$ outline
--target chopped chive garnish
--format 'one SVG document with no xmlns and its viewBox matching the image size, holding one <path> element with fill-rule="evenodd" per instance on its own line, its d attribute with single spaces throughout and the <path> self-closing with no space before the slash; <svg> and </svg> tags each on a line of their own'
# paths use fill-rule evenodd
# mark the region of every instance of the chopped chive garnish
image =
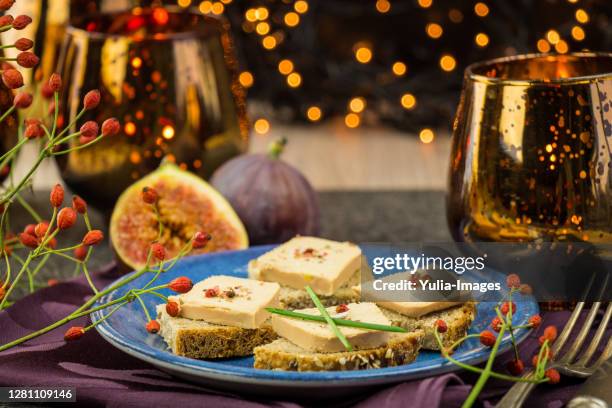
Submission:
<svg viewBox="0 0 612 408">
<path fill-rule="evenodd" d="M 341 342 L 348 351 L 352 351 L 353 350 L 351 345 L 342 332 L 338 328 L 329 314 L 315 293 L 310 286 L 306 286 L 305 288 L 321 315 L 325 320 L 331 329 Z"/>
<path fill-rule="evenodd" d="M 338 326 L 343 326 L 371 330 L 404 333 L 408 331 L 400 327 L 395 326 L 355 321 L 337 318 L 332 318 L 333 322 Z M 285 316 L 291 318 L 313 321 L 317 322 L 326 323 L 326 319 L 322 316 L 312 315 L 288 310 L 273 308 L 265 308 L 268 312 Z"/>
</svg>

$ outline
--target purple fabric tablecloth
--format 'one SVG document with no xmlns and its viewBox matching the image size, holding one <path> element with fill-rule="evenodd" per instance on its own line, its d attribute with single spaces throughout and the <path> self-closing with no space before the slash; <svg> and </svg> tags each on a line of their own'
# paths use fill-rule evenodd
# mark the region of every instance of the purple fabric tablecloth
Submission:
<svg viewBox="0 0 612 408">
<path fill-rule="evenodd" d="M 303 405 L 295 401 L 249 398 L 241 395 L 238 388 L 235 393 L 220 392 L 177 379 L 116 349 L 101 338 L 94 329 L 78 341 L 66 344 L 62 336 L 68 326 L 79 324 L 85 325 L 87 319 L 83 318 L 12 349 L 0 353 L 0 386 L 56 386 L 77 387 L 77 401 L 80 405 L 116 407 L 209 407 L 256 407 L 263 406 L 298 407 Z M 66 316 L 86 299 L 91 293 L 83 279 L 78 279 L 43 289 L 20 300 L 6 311 L 0 312 L 0 344 L 4 344 Z M 462 372 L 457 374 L 447 374 L 391 386 L 354 399 L 344 399 L 345 405 L 353 405 L 360 408 L 423 407 L 459 407 L 467 395 L 477 376 Z M 574 395 L 581 381 L 565 378 L 556 386 L 542 385 L 531 395 L 528 406 L 541 407 L 560 407 Z M 483 406 L 492 406 L 511 384 L 491 379 L 480 397 Z M 537 339 L 543 329 L 541 328 L 527 339 L 520 347 L 523 359 L 527 364 L 538 348 Z M 115 268 L 111 265 L 94 275 L 98 287 L 103 287 L 117 277 Z M 570 312 L 550 312 L 544 314 L 544 324 L 554 324 L 562 328 Z M 502 365 L 512 357 L 509 353 L 498 359 L 498 370 L 503 371 Z"/>
</svg>

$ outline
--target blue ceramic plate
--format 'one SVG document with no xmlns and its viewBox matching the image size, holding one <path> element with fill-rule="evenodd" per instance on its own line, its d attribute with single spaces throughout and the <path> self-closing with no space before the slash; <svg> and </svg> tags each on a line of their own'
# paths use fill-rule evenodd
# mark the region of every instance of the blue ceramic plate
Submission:
<svg viewBox="0 0 612 408">
<path fill-rule="evenodd" d="M 327 388 L 326 394 L 341 390 L 348 391 L 355 387 L 391 383 L 430 376 L 459 369 L 447 361 L 437 352 L 421 351 L 415 362 L 404 366 L 356 371 L 313 372 L 290 372 L 253 369 L 253 357 L 203 361 L 177 356 L 171 353 L 160 336 L 147 333 L 145 329 L 146 318 L 138 303 L 133 302 L 123 307 L 96 327 L 99 333 L 113 345 L 131 355 L 177 376 L 193 381 L 223 388 L 278 396 L 290 391 L 292 395 L 304 394 L 313 388 Z M 247 262 L 270 249 L 274 246 L 261 246 L 242 250 L 196 256 L 183 259 L 172 269 L 159 278 L 158 283 L 165 283 L 179 276 L 186 276 L 197 282 L 211 275 L 225 274 L 240 277 L 247 277 Z M 475 339 L 469 339 L 454 354 L 454 359 L 471 364 L 485 361 L 490 353 Z M 517 312 L 513 320 L 519 325 L 526 324 L 529 317 L 539 311 L 533 297 L 521 296 L 517 303 Z M 478 333 L 487 327 L 495 314 L 491 303 L 479 303 L 476 318 L 469 329 L 470 333 Z M 141 287 L 151 278 L 146 275 L 131 282 L 103 298 L 102 303 L 124 295 L 130 289 Z M 151 315 L 155 315 L 155 307 L 161 299 L 148 294 L 143 299 Z M 505 276 L 488 270 L 487 279 L 505 282 Z M 108 309 L 92 313 L 93 322 L 103 318 Z M 516 332 L 518 342 L 522 341 L 528 334 L 528 330 L 522 329 Z M 370 257 L 375 249 L 367 246 L 361 246 L 365 255 Z M 501 344 L 502 350 L 510 348 L 510 340 L 506 337 Z M 483 281 L 482 277 L 470 276 L 477 281 Z M 470 277 L 468 271 L 463 277 Z M 127 279 L 128 275 L 123 277 L 119 281 Z"/>
</svg>

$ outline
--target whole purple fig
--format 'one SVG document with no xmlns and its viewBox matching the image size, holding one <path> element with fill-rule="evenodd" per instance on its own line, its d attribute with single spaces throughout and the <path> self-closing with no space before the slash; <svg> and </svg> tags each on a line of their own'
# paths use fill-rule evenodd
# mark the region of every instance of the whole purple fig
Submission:
<svg viewBox="0 0 612 408">
<path fill-rule="evenodd" d="M 266 244 L 283 242 L 297 235 L 317 235 L 319 231 L 319 209 L 317 196 L 311 185 L 299 171 L 279 158 L 286 143 L 286 139 L 271 143 L 268 154 L 250 154 L 239 156 L 227 162 L 214 173 L 210 183 L 227 198 L 245 225 L 251 244 Z"/>
</svg>

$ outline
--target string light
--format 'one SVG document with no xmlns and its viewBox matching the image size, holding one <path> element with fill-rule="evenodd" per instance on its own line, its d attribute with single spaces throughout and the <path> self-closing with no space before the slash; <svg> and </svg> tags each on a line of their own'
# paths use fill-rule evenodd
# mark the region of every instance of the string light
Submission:
<svg viewBox="0 0 612 408">
<path fill-rule="evenodd" d="M 169 140 L 173 138 L 175 134 L 175 131 L 173 127 L 169 125 L 167 125 L 163 127 L 162 131 L 162 135 L 165 139 Z"/>
<path fill-rule="evenodd" d="M 587 12 L 583 9 L 577 9 L 575 13 L 575 17 L 578 22 L 584 24 L 588 22 L 589 20 L 589 16 Z"/>
<path fill-rule="evenodd" d="M 485 3 L 479 2 L 475 4 L 474 9 L 475 14 L 480 17 L 484 17 L 488 15 L 489 13 L 489 8 Z"/>
<path fill-rule="evenodd" d="M 434 39 L 437 39 L 441 37 L 443 33 L 443 29 L 442 28 L 439 24 L 435 23 L 431 23 L 426 25 L 426 32 L 428 36 Z"/>
<path fill-rule="evenodd" d="M 177 2 L 180 7 L 185 8 L 189 7 L 191 4 L 191 0 L 178 0 L 178 2 Z"/>
<path fill-rule="evenodd" d="M 307 110 L 307 116 L 310 121 L 315 122 L 319 121 L 322 117 L 322 113 L 321 109 L 317 106 L 310 106 Z"/>
<path fill-rule="evenodd" d="M 246 20 L 250 22 L 254 22 L 257 21 L 257 12 L 255 9 L 251 8 L 251 9 L 246 10 L 245 15 Z"/>
<path fill-rule="evenodd" d="M 287 77 L 287 83 L 290 87 L 295 88 L 299 87 L 301 85 L 302 79 L 300 74 L 296 72 L 291 72 Z"/>
<path fill-rule="evenodd" d="M 355 57 L 357 61 L 363 64 L 365 64 L 371 61 L 372 57 L 372 53 L 371 49 L 365 46 L 359 46 L 355 51 Z"/>
<path fill-rule="evenodd" d="M 585 32 L 582 28 L 578 26 L 574 26 L 571 31 L 571 34 L 573 38 L 577 41 L 581 41 L 585 39 Z"/>
<path fill-rule="evenodd" d="M 215 15 L 219 15 L 223 14 L 225 8 L 222 2 L 216 2 L 212 4 L 212 13 Z"/>
<path fill-rule="evenodd" d="M 345 116 L 345 125 L 350 128 L 355 128 L 359 126 L 360 124 L 360 118 L 358 114 L 354 113 L 350 113 Z"/>
<path fill-rule="evenodd" d="M 307 1 L 301 0 L 299 0 L 294 3 L 294 7 L 295 11 L 301 14 L 302 14 L 307 12 L 309 7 Z"/>
<path fill-rule="evenodd" d="M 126 135 L 131 136 L 135 134 L 136 130 L 136 125 L 132 122 L 127 122 L 124 127 L 124 133 L 125 131 Z"/>
<path fill-rule="evenodd" d="M 209 14 L 212 10 L 212 2 L 208 1 L 204 1 L 200 3 L 199 7 L 199 11 L 204 14 Z"/>
<path fill-rule="evenodd" d="M 300 18 L 298 14 L 294 12 L 290 12 L 286 14 L 285 13 L 284 20 L 285 24 L 289 27 L 294 27 L 298 25 L 300 20 Z"/>
<path fill-rule="evenodd" d="M 270 27 L 268 23 L 266 22 L 259 22 L 256 26 L 256 27 L 255 31 L 260 35 L 266 35 L 270 31 Z"/>
<path fill-rule="evenodd" d="M 252 74 L 248 71 L 243 71 L 239 76 L 239 81 L 242 86 L 246 88 L 250 88 L 254 83 L 254 78 Z"/>
<path fill-rule="evenodd" d="M 483 33 L 478 33 L 475 37 L 475 41 L 478 46 L 481 47 L 486 47 L 489 43 L 489 38 L 487 34 Z"/>
<path fill-rule="evenodd" d="M 278 69 L 281 74 L 288 75 L 294 70 L 294 65 L 292 61 L 288 59 L 285 59 L 280 61 L 278 65 Z"/>
<path fill-rule="evenodd" d="M 558 53 L 563 54 L 567 53 L 569 51 L 569 47 L 566 41 L 562 40 L 561 40 L 556 44 L 555 45 L 555 49 Z"/>
<path fill-rule="evenodd" d="M 262 39 L 262 43 L 263 47 L 269 50 L 273 49 L 276 47 L 277 43 L 276 37 L 269 35 Z"/>
<path fill-rule="evenodd" d="M 352 112 L 359 113 L 363 111 L 365 109 L 366 105 L 365 99 L 360 97 L 357 97 L 350 100 L 349 104 L 349 108 Z"/>
<path fill-rule="evenodd" d="M 392 65 L 392 70 L 394 74 L 398 76 L 402 76 L 406 74 L 407 68 L 405 63 L 398 61 Z"/>
<path fill-rule="evenodd" d="M 432 6 L 433 0 L 418 0 L 418 2 L 419 6 L 423 8 L 428 8 Z"/>
<path fill-rule="evenodd" d="M 268 18 L 269 14 L 268 9 L 265 7 L 260 7 L 255 10 L 255 15 L 257 20 L 265 20 Z"/>
<path fill-rule="evenodd" d="M 419 134 L 419 138 L 423 143 L 427 144 L 431 143 L 434 139 L 435 135 L 433 131 L 430 129 L 426 128 L 421 130 Z"/>
<path fill-rule="evenodd" d="M 550 30 L 546 33 L 546 37 L 548 41 L 548 42 L 554 45 L 558 43 L 560 40 L 561 39 L 559 33 L 555 30 Z"/>
<path fill-rule="evenodd" d="M 545 53 L 549 52 L 551 48 L 549 43 L 544 39 L 539 39 L 537 42 L 537 48 L 539 52 Z"/>
<path fill-rule="evenodd" d="M 261 135 L 268 133 L 270 126 L 269 122 L 265 119 L 261 118 L 255 121 L 254 126 L 254 130 L 259 134 L 263 134 Z"/>
<path fill-rule="evenodd" d="M 415 96 L 409 93 L 407 93 L 401 96 L 401 103 L 404 109 L 411 110 L 416 106 L 416 100 Z"/>
<path fill-rule="evenodd" d="M 444 55 L 441 57 L 439 62 L 440 66 L 444 71 L 449 72 L 455 69 L 456 65 L 456 61 L 454 57 L 450 55 L 446 54 L 448 55 Z"/>
<path fill-rule="evenodd" d="M 387 0 L 377 0 L 376 3 L 376 10 L 381 13 L 386 13 L 390 11 L 391 7 L 391 5 L 389 1 Z"/>
<path fill-rule="evenodd" d="M 457 24 L 463 21 L 463 13 L 459 10 L 455 8 L 454 8 L 450 10 L 449 11 L 448 16 L 451 22 Z"/>
</svg>

